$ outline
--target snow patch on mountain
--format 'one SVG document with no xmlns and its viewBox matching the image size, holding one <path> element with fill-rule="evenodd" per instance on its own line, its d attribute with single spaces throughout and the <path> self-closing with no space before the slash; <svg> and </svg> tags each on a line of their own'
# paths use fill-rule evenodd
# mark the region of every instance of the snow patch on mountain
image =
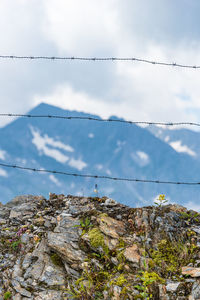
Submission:
<svg viewBox="0 0 200 300">
<path fill-rule="evenodd" d="M 4 177 L 8 177 L 8 173 L 3 169 L 0 168 L 0 176 Z"/>
<path fill-rule="evenodd" d="M 187 154 L 191 156 L 196 156 L 196 153 L 192 150 L 186 145 L 182 145 L 182 142 L 179 140 L 175 141 L 174 141 L 170 143 L 169 143 L 172 148 L 178 152 L 182 152 Z"/>
<path fill-rule="evenodd" d="M 61 186 L 61 184 L 57 178 L 52 174 L 50 176 L 49 174 L 49 179 L 58 186 Z"/>
<path fill-rule="evenodd" d="M 68 165 L 79 170 L 80 171 L 88 165 L 83 161 L 81 159 L 77 159 L 71 158 L 69 162 L 68 161 Z"/>
<path fill-rule="evenodd" d="M 88 137 L 92 139 L 93 137 L 94 139 L 94 134 L 92 133 L 90 133 L 89 132 Z"/>
<path fill-rule="evenodd" d="M 169 142 L 170 138 L 169 136 L 166 136 L 164 140 L 166 143 Z"/>
<path fill-rule="evenodd" d="M 123 141 L 117 140 L 117 147 L 114 151 L 114 153 L 118 153 L 121 149 L 122 151 L 122 147 L 126 144 L 126 141 Z"/>
<path fill-rule="evenodd" d="M 54 140 L 47 135 L 41 136 L 38 130 L 32 127 L 30 127 L 31 132 L 33 136 L 32 143 L 34 144 L 41 155 L 43 154 L 51 157 L 61 163 L 66 163 L 69 159 L 69 157 L 60 151 L 56 149 L 49 148 L 47 145 L 51 146 L 52 147 L 56 147 L 62 149 L 66 151 L 73 152 L 74 150 L 71 146 L 63 144 L 62 142 Z"/>
<path fill-rule="evenodd" d="M 109 177 L 110 176 L 112 175 L 111 171 L 108 169 L 107 168 L 106 173 Z"/>
<path fill-rule="evenodd" d="M 1 160 L 5 160 L 5 157 L 7 152 L 3 150 L 0 150 L 0 158 Z"/>
<path fill-rule="evenodd" d="M 16 161 L 23 165 L 26 165 L 27 161 L 26 159 L 20 158 L 16 158 Z"/>
<path fill-rule="evenodd" d="M 103 165 L 102 164 L 99 164 L 95 165 L 95 166 L 97 170 L 102 170 L 103 169 Z"/>
<path fill-rule="evenodd" d="M 136 153 L 132 153 L 130 154 L 132 159 L 140 166 L 142 167 L 148 165 L 150 163 L 150 159 L 148 154 L 142 151 L 137 151 Z"/>
</svg>

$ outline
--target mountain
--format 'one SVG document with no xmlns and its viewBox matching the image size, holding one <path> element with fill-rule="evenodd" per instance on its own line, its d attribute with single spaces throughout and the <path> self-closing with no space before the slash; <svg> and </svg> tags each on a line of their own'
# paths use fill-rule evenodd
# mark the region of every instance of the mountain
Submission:
<svg viewBox="0 0 200 300">
<path fill-rule="evenodd" d="M 25 167 L 38 168 L 84 174 L 103 175 L 118 177 L 172 181 L 199 181 L 200 163 L 193 156 L 175 151 L 169 144 L 157 137 L 146 129 L 135 125 L 116 123 L 105 123 L 86 120 L 74 120 L 34 118 L 19 118 L 0 130 L 0 162 L 20 165 Z M 166 194 L 167 200 L 186 205 L 197 205 L 200 199 L 199 186 L 183 186 L 147 183 L 127 182 L 84 178 L 19 170 L 18 169 L 0 168 L 0 184 L 1 194 L 0 201 L 4 203 L 20 194 L 41 194 L 46 196 L 49 192 L 90 196 L 94 195 L 94 187 L 97 183 L 100 196 L 105 195 L 113 198 L 122 203 L 132 206 L 139 206 L 151 202 L 160 194 Z M 72 111 L 63 110 L 57 107 L 45 104 L 40 104 L 28 113 L 30 114 L 49 115 L 98 117 L 83 113 Z"/>
</svg>

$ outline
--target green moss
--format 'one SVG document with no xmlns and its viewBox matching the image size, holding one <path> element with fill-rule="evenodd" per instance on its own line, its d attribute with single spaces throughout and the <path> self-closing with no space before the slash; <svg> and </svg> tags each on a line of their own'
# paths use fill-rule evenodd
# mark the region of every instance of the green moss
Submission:
<svg viewBox="0 0 200 300">
<path fill-rule="evenodd" d="M 53 262 L 54 265 L 59 266 L 63 266 L 62 260 L 61 259 L 57 253 L 53 253 L 50 257 L 52 262 Z"/>
<path fill-rule="evenodd" d="M 124 240 L 121 238 L 119 238 L 117 248 L 120 249 L 121 248 L 125 248 L 126 245 Z"/>
<path fill-rule="evenodd" d="M 4 293 L 3 298 L 4 300 L 11 299 L 12 295 L 13 294 L 9 291 L 8 291 Z"/>
<path fill-rule="evenodd" d="M 88 236 L 89 234 L 90 243 L 93 248 L 97 248 L 101 247 L 106 254 L 110 253 L 109 252 L 109 248 L 106 245 L 104 240 L 104 236 L 98 228 L 96 228 L 98 227 L 94 228 L 90 230 L 89 229 Z"/>
<path fill-rule="evenodd" d="M 151 264 L 153 268 L 153 263 L 158 266 L 160 267 L 160 272 L 162 276 L 169 277 L 172 275 L 176 276 L 176 277 L 180 275 L 181 271 L 181 267 L 190 263 L 194 263 L 194 254 L 197 252 L 198 248 L 193 244 L 186 245 L 182 241 L 174 242 L 169 241 L 165 239 L 159 242 L 157 246 L 157 250 L 152 250 L 151 253 L 151 257 L 153 261 Z"/>
<path fill-rule="evenodd" d="M 99 213 L 99 218 L 108 217 L 108 214 L 106 213 L 101 213 L 100 215 Z"/>
<path fill-rule="evenodd" d="M 121 274 L 115 281 L 115 285 L 122 287 L 127 283 L 127 281 L 123 274 Z"/>
<path fill-rule="evenodd" d="M 190 212 L 182 212 L 180 213 L 180 217 L 185 220 L 191 222 L 199 222 L 200 220 L 200 214 L 192 211 L 188 211 Z"/>
<path fill-rule="evenodd" d="M 136 276 L 140 279 L 141 283 L 142 284 L 134 286 L 139 292 L 140 290 L 140 294 L 138 295 L 140 299 L 152 299 L 153 297 L 152 293 L 151 292 L 151 286 L 156 283 L 165 284 L 165 280 L 160 277 L 157 273 L 153 272 L 146 271 L 142 271 Z"/>
<path fill-rule="evenodd" d="M 148 285 L 146 286 L 150 285 L 155 282 L 163 284 L 165 284 L 165 280 L 160 277 L 157 273 L 153 272 L 144 271 L 143 273 L 142 271 L 142 276 L 139 278 L 142 280 L 143 284 Z"/>
</svg>

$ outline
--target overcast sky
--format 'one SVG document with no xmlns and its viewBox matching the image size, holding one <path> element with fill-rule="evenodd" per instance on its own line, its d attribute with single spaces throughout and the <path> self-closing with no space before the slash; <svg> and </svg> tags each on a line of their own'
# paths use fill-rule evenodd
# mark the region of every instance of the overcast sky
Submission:
<svg viewBox="0 0 200 300">
<path fill-rule="evenodd" d="M 91 0 L 0 0 L 0 55 L 97 56 L 141 57 L 147 59 L 196 65 L 200 65 L 200 0 L 194 0 Z M 67 109 L 87 112 L 106 117 L 114 115 L 132 120 L 159 121 L 200 121 L 200 70 L 186 69 L 150 65 L 134 62 L 104 62 L 56 61 L 40 61 L 0 60 L 0 113 L 25 113 L 41 102 L 49 103 Z M 5 119 L 0 121 L 0 125 L 5 124 Z"/>
</svg>

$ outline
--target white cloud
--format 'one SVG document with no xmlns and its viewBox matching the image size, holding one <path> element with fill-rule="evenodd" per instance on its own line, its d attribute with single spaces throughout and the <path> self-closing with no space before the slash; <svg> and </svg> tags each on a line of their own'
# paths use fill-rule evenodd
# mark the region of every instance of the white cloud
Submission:
<svg viewBox="0 0 200 300">
<path fill-rule="evenodd" d="M 200 205 L 197 204 L 191 201 L 188 202 L 183 205 L 187 208 L 187 209 L 197 211 L 197 212 L 200 211 Z"/>
<path fill-rule="evenodd" d="M 179 139 L 178 141 L 174 141 L 169 143 L 172 148 L 178 152 L 182 152 L 187 154 L 191 156 L 196 156 L 196 153 L 192 150 L 186 145 L 182 145 L 182 143 Z"/>
<path fill-rule="evenodd" d="M 43 29 L 49 40 L 54 42 L 58 48 L 60 53 L 68 53 L 71 55 L 90 55 L 104 49 L 107 50 L 113 46 L 117 37 L 116 33 L 118 30 L 118 24 L 117 20 L 118 14 L 116 3 L 116 0 L 109 0 L 111 1 L 103 0 L 100 1 L 96 0 L 86 0 L 82 1 L 76 0 L 60 0 L 59 3 L 54 0 L 44 1 L 45 9 L 45 20 Z"/>
<path fill-rule="evenodd" d="M 96 97 L 91 96 L 86 93 L 87 92 L 81 91 L 77 91 L 72 88 L 68 83 L 65 83 L 65 84 L 57 86 L 52 92 L 51 94 L 46 94 L 48 95 L 43 96 L 42 101 L 52 105 L 56 105 L 55 104 L 64 109 L 81 111 L 82 112 L 88 112 L 96 114 L 97 113 L 103 117 L 109 117 L 110 115 L 109 108 L 109 104 L 104 103 L 103 99 L 99 99 Z M 34 105 L 39 104 L 41 100 L 41 96 L 37 95 L 34 99 Z"/>
<path fill-rule="evenodd" d="M 186 0 L 177 7 L 176 1 L 171 2 L 154 0 L 150 2 L 131 0 L 124 1 L 114 0 L 91 1 L 67 0 L 28 0 L 1 0 L 0 5 L 0 41 L 2 51 L 6 54 L 31 55 L 106 56 L 125 56 L 143 57 L 148 59 L 181 63 L 196 64 L 200 63 L 200 43 L 198 9 L 200 4 L 196 1 L 192 1 L 189 5 Z M 45 102 L 65 108 L 97 114 L 103 117 L 114 115 L 132 120 L 161 121 L 199 121 L 200 97 L 198 70 L 181 69 L 170 67 L 157 66 L 134 62 L 111 62 L 41 61 L 16 61 L 1 61 L 0 68 L 0 78 L 2 85 L 0 100 L 2 111 L 7 112 L 25 113 L 37 103 Z M 188 6 L 191 18 L 189 23 L 186 15 Z M 1 124 L 5 124 L 9 119 L 0 119 Z M 159 14 L 154 13 L 159 7 Z"/>
</svg>

